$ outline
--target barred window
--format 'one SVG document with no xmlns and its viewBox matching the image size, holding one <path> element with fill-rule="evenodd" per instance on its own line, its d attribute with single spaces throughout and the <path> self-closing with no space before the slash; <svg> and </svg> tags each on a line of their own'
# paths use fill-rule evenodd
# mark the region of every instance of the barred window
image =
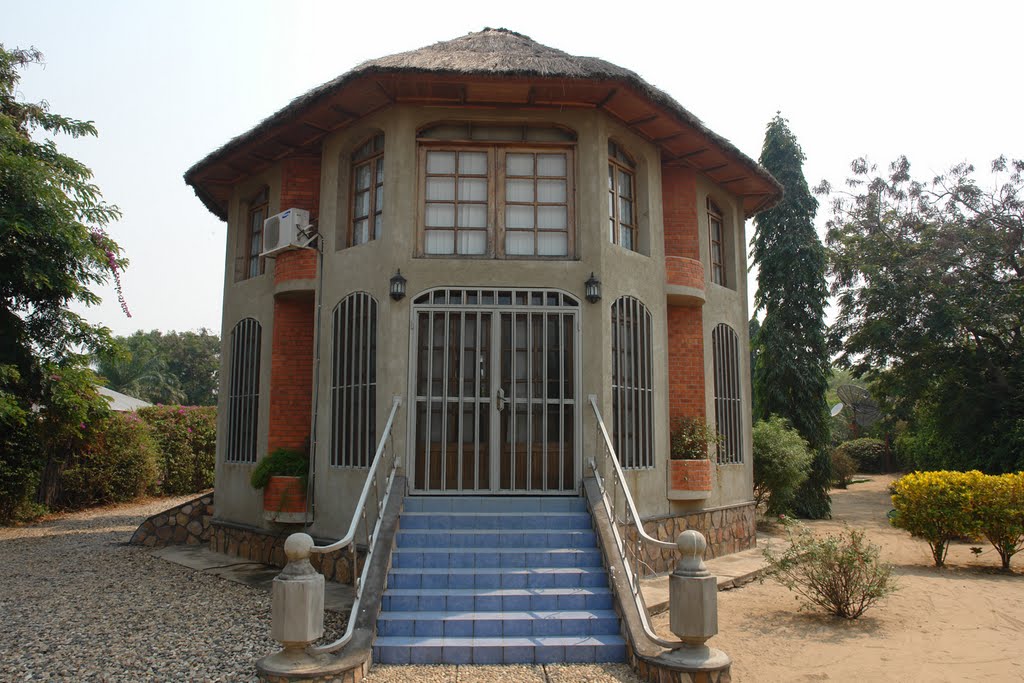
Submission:
<svg viewBox="0 0 1024 683">
<path fill-rule="evenodd" d="M 344 299 L 334 308 L 331 393 L 332 401 L 332 441 L 331 462 L 333 466 L 350 467 L 369 467 L 376 444 L 376 344 L 377 303 L 367 292 L 355 292 Z"/>
<path fill-rule="evenodd" d="M 642 468 L 653 467 L 652 365 L 651 336 L 652 317 L 648 309 L 636 298 L 623 296 L 614 303 L 611 310 L 612 344 L 612 406 L 613 440 L 620 463 L 625 468 Z"/>
<path fill-rule="evenodd" d="M 717 432 L 722 439 L 717 446 L 717 460 L 719 464 L 735 464 L 743 462 L 742 425 L 742 418 L 739 369 L 740 363 L 738 336 L 732 328 L 722 322 L 713 329 L 712 338 L 714 373 L 715 419 Z"/>
<path fill-rule="evenodd" d="M 261 324 L 250 317 L 237 323 L 230 334 L 230 354 L 228 416 L 228 428 L 226 444 L 226 462 L 256 463 L 256 449 L 258 418 L 261 337 Z"/>
</svg>

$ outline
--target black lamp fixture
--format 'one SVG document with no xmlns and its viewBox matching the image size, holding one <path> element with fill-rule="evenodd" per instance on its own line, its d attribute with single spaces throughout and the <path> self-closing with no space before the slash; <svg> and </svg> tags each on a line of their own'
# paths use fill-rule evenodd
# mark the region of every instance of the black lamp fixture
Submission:
<svg viewBox="0 0 1024 683">
<path fill-rule="evenodd" d="M 595 303 L 601 300 L 601 282 L 596 277 L 593 271 L 585 283 L 585 298 L 591 303 Z"/>
<path fill-rule="evenodd" d="M 406 278 L 401 274 L 400 269 L 390 279 L 390 295 L 393 300 L 398 301 L 404 298 L 406 294 Z"/>
</svg>

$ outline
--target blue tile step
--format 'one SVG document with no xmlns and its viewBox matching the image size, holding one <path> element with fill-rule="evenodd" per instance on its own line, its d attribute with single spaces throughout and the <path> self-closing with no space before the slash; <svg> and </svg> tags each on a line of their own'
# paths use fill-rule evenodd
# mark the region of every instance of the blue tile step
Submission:
<svg viewBox="0 0 1024 683">
<path fill-rule="evenodd" d="M 549 568 L 394 568 L 389 571 L 387 586 L 391 588 L 460 588 L 464 589 L 539 588 L 605 587 L 609 585 L 606 571 L 601 567 L 555 567 Z"/>
<path fill-rule="evenodd" d="M 497 589 L 491 590 L 469 589 L 388 589 L 382 597 L 381 612 L 402 611 L 445 611 L 484 612 L 550 610 L 612 610 L 612 593 L 609 587 L 580 588 Z"/>
<path fill-rule="evenodd" d="M 546 611 L 533 611 L 471 612 L 418 611 L 400 612 L 382 612 L 378 621 L 378 636 L 474 637 L 479 638 L 510 637 L 586 636 L 593 635 L 620 635 L 619 618 L 613 610 L 580 610 Z"/>
<path fill-rule="evenodd" d="M 467 548 L 490 547 L 559 548 L 596 548 L 595 532 L 591 530 L 556 530 L 552 531 L 519 529 L 489 530 L 458 530 L 414 529 L 399 531 L 397 535 L 397 546 L 404 549 L 419 548 Z"/>
<path fill-rule="evenodd" d="M 521 497 L 509 496 L 408 496 L 404 503 L 404 512 L 443 512 L 530 513 L 587 512 L 585 499 L 578 496 Z"/>
<path fill-rule="evenodd" d="M 589 512 L 545 512 L 541 514 L 534 512 L 416 512 L 405 510 L 401 516 L 401 530 L 422 529 L 483 529 L 549 530 L 569 529 L 592 530 L 592 521 Z"/>
<path fill-rule="evenodd" d="M 498 638 L 387 636 L 378 637 L 373 648 L 374 661 L 389 664 L 505 664 L 573 662 L 578 663 L 624 661 L 626 644 L 620 635 L 592 635 L 587 636 L 507 637 Z"/>
<path fill-rule="evenodd" d="M 536 568 L 559 567 L 602 567 L 600 552 L 597 548 L 538 548 L 516 547 L 432 548 L 405 548 L 400 545 L 392 552 L 392 566 L 398 568 Z"/>
</svg>

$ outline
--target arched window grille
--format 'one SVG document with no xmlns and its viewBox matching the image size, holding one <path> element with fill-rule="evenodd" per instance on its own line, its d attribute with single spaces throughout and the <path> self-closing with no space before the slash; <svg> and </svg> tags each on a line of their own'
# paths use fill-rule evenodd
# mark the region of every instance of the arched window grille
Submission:
<svg viewBox="0 0 1024 683">
<path fill-rule="evenodd" d="M 333 466 L 351 467 L 368 467 L 376 444 L 376 347 L 377 303 L 367 292 L 355 292 L 344 299 L 334 308 L 331 393 L 332 401 L 332 440 L 331 462 Z"/>
<path fill-rule="evenodd" d="M 261 324 L 250 317 L 237 323 L 230 334 L 230 354 L 228 416 L 228 430 L 226 444 L 226 462 L 252 463 L 257 461 L 256 450 L 258 419 L 261 331 Z"/>
<path fill-rule="evenodd" d="M 742 417 L 740 387 L 740 361 L 738 336 L 732 328 L 722 322 L 713 329 L 712 338 L 714 373 L 714 389 L 716 429 L 722 440 L 717 446 L 717 460 L 719 464 L 735 464 L 743 462 Z"/>
<path fill-rule="evenodd" d="M 612 406 L 613 440 L 621 465 L 625 468 L 645 468 L 653 466 L 652 364 L 651 339 L 652 316 L 648 309 L 636 298 L 624 296 L 613 303 L 611 313 L 612 341 Z"/>
</svg>

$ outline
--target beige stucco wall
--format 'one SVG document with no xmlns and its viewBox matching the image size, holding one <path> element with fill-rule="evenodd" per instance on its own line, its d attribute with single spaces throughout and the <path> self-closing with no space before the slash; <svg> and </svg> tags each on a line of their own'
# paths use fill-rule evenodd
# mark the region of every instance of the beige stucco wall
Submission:
<svg viewBox="0 0 1024 683">
<path fill-rule="evenodd" d="M 587 397 L 594 393 L 604 413 L 611 411 L 611 355 L 610 340 L 610 307 L 619 296 L 632 295 L 646 304 L 653 317 L 655 468 L 629 472 L 630 485 L 644 516 L 702 507 L 702 503 L 670 504 L 666 497 L 665 461 L 668 453 L 667 315 L 662 231 L 660 159 L 657 148 L 606 116 L 594 111 L 508 112 L 395 106 L 350 129 L 329 136 L 323 144 L 319 228 L 325 239 L 321 329 L 329 331 L 334 307 L 351 292 L 366 291 L 378 301 L 377 425 L 380 436 L 394 395 L 404 401 L 393 431 L 394 446 L 405 458 L 409 428 L 411 302 L 419 292 L 438 286 L 512 286 L 560 289 L 580 299 L 580 349 L 581 387 L 577 400 L 582 461 L 577 472 L 597 448 L 596 422 Z M 563 125 L 576 131 L 576 261 L 544 261 L 416 257 L 418 178 L 416 131 L 428 123 L 443 120 L 538 122 Z M 244 225 L 241 199 L 265 182 L 270 186 L 271 213 L 288 207 L 278 207 L 280 172 L 273 171 L 240 187 L 232 200 L 226 266 L 222 356 L 227 362 L 230 330 L 240 318 L 252 316 L 263 324 L 259 445 L 265 453 L 274 285 L 272 261 L 262 277 L 235 282 L 233 260 Z M 365 470 L 329 467 L 331 339 L 327 331 L 320 333 L 316 516 L 311 532 L 331 538 L 344 532 L 365 477 Z M 376 131 L 385 133 L 383 230 L 380 239 L 348 249 L 343 242 L 348 220 L 350 155 L 355 147 Z M 708 284 L 704 318 L 706 373 L 711 376 L 710 333 L 715 322 L 728 321 L 740 335 L 743 358 L 748 358 L 742 216 L 739 201 L 701 179 L 698 184 L 698 206 L 709 190 L 728 213 L 727 224 L 737 232 L 733 244 L 740 285 L 735 292 Z M 607 142 L 610 136 L 636 158 L 640 254 L 608 243 Z M 250 466 L 228 465 L 218 456 L 218 517 L 261 526 L 260 495 L 247 485 Z M 718 468 L 718 487 L 704 507 L 750 500 L 749 416 L 744 427 L 745 464 Z M 398 268 L 407 279 L 408 297 L 396 303 L 388 296 L 389 278 Z M 585 302 L 584 282 L 593 271 L 603 283 L 603 299 L 595 305 Z M 227 413 L 226 364 L 222 376 L 218 453 L 222 453 Z M 701 216 L 701 252 L 707 264 L 707 216 Z M 714 416 L 713 389 L 707 382 L 707 414 Z"/>
<path fill-rule="evenodd" d="M 250 486 L 249 479 L 254 463 L 227 463 L 224 456 L 228 431 L 228 416 L 230 352 L 232 330 L 241 319 L 252 318 L 261 324 L 260 392 L 257 444 L 257 459 L 266 453 L 271 362 L 271 334 L 273 322 L 273 261 L 267 260 L 264 274 L 254 278 L 236 279 L 245 260 L 248 210 L 246 201 L 266 185 L 269 191 L 268 211 L 272 215 L 280 211 L 281 171 L 277 165 L 264 173 L 246 180 L 235 188 L 230 202 L 225 255 L 224 288 L 221 335 L 221 370 L 219 374 L 217 425 L 217 440 L 215 518 L 258 525 L 262 512 L 262 494 Z"/>
</svg>

